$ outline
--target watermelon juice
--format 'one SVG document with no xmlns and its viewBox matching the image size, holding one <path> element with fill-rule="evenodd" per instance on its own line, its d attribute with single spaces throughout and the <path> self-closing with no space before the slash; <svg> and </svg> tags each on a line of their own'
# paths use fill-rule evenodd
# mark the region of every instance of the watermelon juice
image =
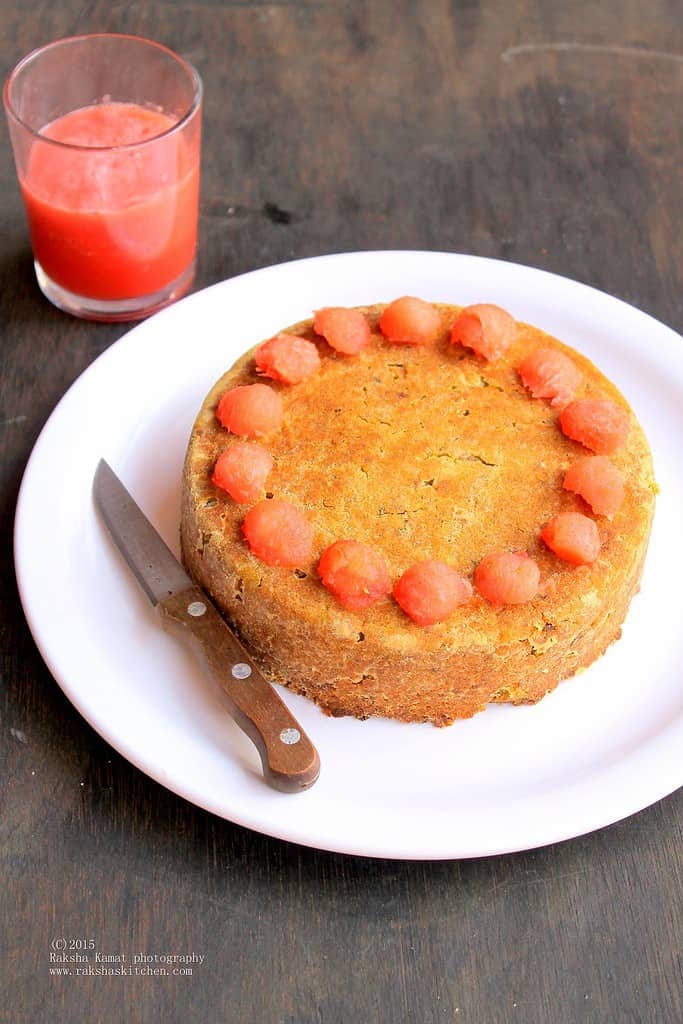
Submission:
<svg viewBox="0 0 683 1024">
<path fill-rule="evenodd" d="M 199 132 L 190 137 L 173 128 L 176 122 L 163 112 L 134 103 L 109 101 L 74 110 L 45 125 L 35 137 L 19 179 L 26 208 L 35 258 L 43 272 L 59 287 L 96 301 L 123 300 L 155 294 L 179 279 L 193 264 L 196 250 L 199 184 Z"/>
</svg>

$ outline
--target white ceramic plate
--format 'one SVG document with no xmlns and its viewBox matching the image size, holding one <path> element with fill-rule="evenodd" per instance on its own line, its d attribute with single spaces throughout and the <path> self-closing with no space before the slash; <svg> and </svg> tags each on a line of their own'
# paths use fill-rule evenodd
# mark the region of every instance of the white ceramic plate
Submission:
<svg viewBox="0 0 683 1024">
<path fill-rule="evenodd" d="M 67 696 L 93 727 L 127 759 L 174 792 L 227 819 L 263 833 L 318 848 L 379 857 L 418 859 L 463 858 L 527 849 L 577 836 L 623 818 L 677 789 L 683 781 L 683 636 L 674 581 L 683 573 L 683 464 L 679 455 L 683 423 L 683 339 L 647 315 L 595 289 L 532 268 L 464 255 L 416 252 L 362 252 L 304 260 L 255 271 L 193 295 L 134 328 L 90 366 L 65 395 L 46 424 L 27 466 L 18 504 L 15 540 L 16 568 L 24 610 L 41 654 Z M 319 749 L 323 773 L 312 790 L 293 796 L 271 791 L 261 780 L 256 752 L 225 712 L 222 694 L 203 672 L 191 649 L 161 631 L 153 610 L 114 549 L 93 509 L 91 481 L 99 457 L 108 459 L 173 549 L 177 551 L 181 466 L 193 419 L 209 387 L 243 350 L 322 305 L 352 305 L 387 300 L 405 293 L 458 304 L 492 300 L 590 356 L 624 392 L 650 437 L 661 491 L 641 594 L 634 600 L 621 640 L 589 670 L 532 707 L 499 706 L 445 729 L 380 720 L 329 719 L 304 698 L 281 692 Z"/>
</svg>

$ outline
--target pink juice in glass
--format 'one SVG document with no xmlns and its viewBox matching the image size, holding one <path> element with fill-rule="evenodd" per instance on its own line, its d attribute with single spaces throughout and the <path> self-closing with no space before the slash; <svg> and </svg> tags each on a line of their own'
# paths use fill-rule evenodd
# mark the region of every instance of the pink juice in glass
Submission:
<svg viewBox="0 0 683 1024">
<path fill-rule="evenodd" d="M 106 102 L 73 110 L 42 128 L 34 141 L 20 183 L 26 207 L 35 258 L 45 272 L 60 288 L 98 300 L 121 300 L 154 293 L 180 278 L 194 260 L 197 238 L 200 150 L 198 133 L 190 145 L 181 132 L 171 131 L 177 122 L 157 110 L 133 103 Z M 42 144 L 41 137 L 65 145 Z"/>
</svg>

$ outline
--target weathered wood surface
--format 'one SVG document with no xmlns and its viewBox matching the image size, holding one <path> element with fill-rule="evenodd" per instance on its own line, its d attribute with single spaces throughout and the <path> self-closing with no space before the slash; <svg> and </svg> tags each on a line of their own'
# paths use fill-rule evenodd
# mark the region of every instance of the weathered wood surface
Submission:
<svg viewBox="0 0 683 1024">
<path fill-rule="evenodd" d="M 124 329 L 75 321 L 49 307 L 34 283 L 24 218 L 6 132 L 2 136 L 0 231 L 0 396 L 2 575 L 2 887 L 4 943 L 2 1021 L 153 1021 L 326 1022 L 679 1022 L 683 1017 L 681 948 L 683 795 L 676 794 L 620 824 L 547 849 L 469 862 L 391 863 L 314 852 L 252 834 L 190 806 L 135 770 L 94 733 L 63 696 L 34 646 L 18 604 L 10 551 L 14 506 L 22 472 L 40 428 L 67 387 Z M 286 259 L 344 250 L 398 248 L 462 251 L 534 265 L 598 286 L 683 331 L 682 179 L 683 19 L 677 3 L 590 2 L 399 0 L 101 3 L 0 0 L 0 62 L 4 72 L 29 49 L 51 38 L 99 28 L 153 36 L 192 59 L 206 86 L 200 264 L 196 287 Z M 59 978 L 49 975 L 50 941 L 58 937 L 93 938 L 101 953 L 194 953 L 205 958 L 189 978 Z"/>
</svg>

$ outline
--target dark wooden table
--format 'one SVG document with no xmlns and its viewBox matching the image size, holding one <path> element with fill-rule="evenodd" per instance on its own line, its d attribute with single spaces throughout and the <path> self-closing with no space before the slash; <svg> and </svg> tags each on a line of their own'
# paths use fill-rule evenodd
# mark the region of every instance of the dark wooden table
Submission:
<svg viewBox="0 0 683 1024">
<path fill-rule="evenodd" d="M 679 1022 L 683 1020 L 682 795 L 680 791 L 629 819 L 585 837 L 531 852 L 472 861 L 427 863 L 379 861 L 318 852 L 262 837 L 196 809 L 138 772 L 92 731 L 63 695 L 38 653 L 19 607 L 11 553 L 14 506 L 24 466 L 40 429 L 72 380 L 124 332 L 124 327 L 75 321 L 49 306 L 34 282 L 26 228 L 6 131 L 2 136 L 0 231 L 2 516 L 2 890 L 4 938 L 2 1020 L 9 1022 L 326 1022 Z M 0 63 L 5 73 L 29 49 L 51 38 L 92 30 L 126 31 L 158 38 L 195 62 L 206 88 L 200 260 L 196 288 L 261 266 L 326 252 L 390 248 L 436 249 L 498 257 L 546 269 L 598 286 L 683 331 L 683 138 L 683 10 L 670 0 L 645 4 L 484 0 L 281 0 L 277 2 L 161 0 L 147 4 L 0 0 Z M 195 953 L 205 959 L 188 977 L 62 978 L 49 975 L 50 942 L 57 936 L 93 939 L 101 951 Z"/>
</svg>

